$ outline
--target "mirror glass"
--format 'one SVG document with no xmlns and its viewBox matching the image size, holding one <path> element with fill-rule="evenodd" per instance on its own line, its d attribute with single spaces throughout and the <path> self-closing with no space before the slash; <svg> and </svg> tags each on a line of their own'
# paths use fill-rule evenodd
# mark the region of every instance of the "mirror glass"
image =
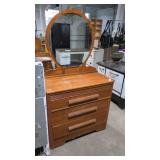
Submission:
<svg viewBox="0 0 160 160">
<path fill-rule="evenodd" d="M 89 50 L 91 46 L 91 31 L 88 24 L 83 17 L 73 14 L 68 14 L 66 15 L 60 16 L 57 20 L 53 25 L 50 32 L 50 37 L 49 41 L 50 45 L 50 49 L 52 50 L 53 55 L 58 63 L 62 66 L 77 66 L 83 63 L 86 59 L 89 53 Z"/>
</svg>

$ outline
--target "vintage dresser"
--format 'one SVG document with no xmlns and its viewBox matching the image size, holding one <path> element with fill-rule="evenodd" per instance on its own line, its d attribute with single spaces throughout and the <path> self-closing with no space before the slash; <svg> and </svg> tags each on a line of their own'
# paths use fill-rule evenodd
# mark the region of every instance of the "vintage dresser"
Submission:
<svg viewBox="0 0 160 160">
<path fill-rule="evenodd" d="M 110 102 L 112 93 L 113 81 L 96 72 L 86 73 L 74 75 L 58 76 L 52 76 L 46 77 L 47 106 L 48 108 L 48 122 L 49 132 L 50 148 L 57 147 L 63 144 L 67 141 L 88 133 L 105 129 L 106 128 L 107 120 L 109 109 Z"/>
<path fill-rule="evenodd" d="M 47 99 L 48 126 L 49 132 L 49 139 L 50 147 L 53 148 L 63 145 L 66 142 L 70 140 L 89 133 L 102 130 L 106 128 L 109 109 L 111 97 L 112 93 L 113 81 L 107 77 L 98 73 L 95 68 L 90 66 L 86 66 L 86 62 L 90 55 L 92 51 L 94 42 L 93 35 L 91 46 L 88 53 L 87 59 L 78 66 L 61 66 L 58 64 L 50 45 L 50 31 L 54 23 L 60 15 L 71 14 L 69 17 L 74 14 L 83 17 L 89 24 L 90 28 L 93 29 L 89 21 L 82 12 L 74 9 L 69 10 L 63 11 L 54 17 L 50 22 L 47 27 L 45 40 L 47 49 L 56 67 L 55 71 L 46 72 L 45 75 L 46 95 Z M 79 48 L 80 43 L 76 44 Z M 68 16 L 67 19 L 68 22 Z M 94 33 L 91 34 L 94 35 Z"/>
</svg>

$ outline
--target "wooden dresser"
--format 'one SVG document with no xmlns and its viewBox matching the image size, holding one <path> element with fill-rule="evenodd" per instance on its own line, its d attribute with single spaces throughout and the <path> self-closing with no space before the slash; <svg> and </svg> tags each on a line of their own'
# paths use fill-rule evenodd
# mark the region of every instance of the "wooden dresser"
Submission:
<svg viewBox="0 0 160 160">
<path fill-rule="evenodd" d="M 63 145 L 67 141 L 86 134 L 94 131 L 98 131 L 102 130 L 106 128 L 107 121 L 109 109 L 110 101 L 112 93 L 113 81 L 102 75 L 96 72 L 91 73 L 87 73 L 74 75 L 68 75 L 50 76 L 46 77 L 45 81 L 46 85 L 47 102 L 48 114 L 49 138 L 50 146 L 52 148 L 57 147 Z"/>
<path fill-rule="evenodd" d="M 48 119 L 49 137 L 50 147 L 52 148 L 57 147 L 63 145 L 67 141 L 94 131 L 102 130 L 106 128 L 110 102 L 112 92 L 113 82 L 112 80 L 98 73 L 95 68 L 86 65 L 86 63 L 91 54 L 94 44 L 94 35 L 95 35 L 93 27 L 89 19 L 85 15 L 84 13 L 79 10 L 73 9 L 68 9 L 62 11 L 52 18 L 47 26 L 46 31 L 45 39 L 46 45 L 47 50 L 51 58 L 55 65 L 55 70 L 51 71 L 45 72 L 45 83 L 46 87 L 47 107 Z M 79 32 L 79 25 L 76 24 L 82 24 L 89 27 L 91 35 L 91 41 L 88 43 L 90 44 L 87 48 L 88 54 L 85 60 L 76 59 L 77 55 L 73 57 L 65 56 L 70 58 L 68 66 L 59 64 L 57 60 L 58 55 L 55 58 L 56 53 L 53 52 L 52 47 L 50 41 L 52 34 L 52 27 L 61 16 L 66 16 L 66 24 L 68 24 L 68 13 L 69 17 L 74 16 L 78 16 L 78 18 L 73 17 L 76 21 L 74 19 L 75 28 L 75 32 L 78 36 Z M 82 51 L 84 50 L 85 43 L 81 46 L 79 41 L 74 40 L 76 44 L 75 46 Z M 71 47 L 70 50 L 67 50 L 66 55 L 71 51 Z M 77 62 L 81 61 L 77 67 Z M 60 39 L 58 37 L 54 39 Z M 90 39 L 90 37 L 87 38 Z"/>
</svg>

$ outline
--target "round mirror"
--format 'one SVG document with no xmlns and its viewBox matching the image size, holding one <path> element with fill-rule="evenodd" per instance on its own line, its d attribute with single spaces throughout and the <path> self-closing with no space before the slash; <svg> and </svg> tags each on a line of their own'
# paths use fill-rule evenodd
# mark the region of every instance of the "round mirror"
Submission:
<svg viewBox="0 0 160 160">
<path fill-rule="evenodd" d="M 50 55 L 57 66 L 61 66 L 65 67 L 72 66 L 77 66 L 85 64 L 91 52 L 93 44 L 93 32 L 92 27 L 89 20 L 82 12 L 78 10 L 71 9 L 69 10 L 65 10 L 56 15 L 50 22 L 47 27 L 46 34 L 46 45 Z"/>
</svg>

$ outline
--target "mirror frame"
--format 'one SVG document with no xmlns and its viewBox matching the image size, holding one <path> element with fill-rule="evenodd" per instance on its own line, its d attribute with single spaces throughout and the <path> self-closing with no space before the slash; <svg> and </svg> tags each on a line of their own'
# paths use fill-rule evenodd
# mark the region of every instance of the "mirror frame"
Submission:
<svg viewBox="0 0 160 160">
<path fill-rule="evenodd" d="M 91 31 L 91 45 L 90 49 L 88 49 L 89 54 L 88 55 L 86 59 L 79 67 L 81 66 L 85 66 L 88 59 L 93 49 L 94 43 L 94 29 L 92 25 L 90 20 L 87 18 L 83 12 L 80 11 L 82 10 L 72 9 L 67 9 L 65 10 L 64 10 L 55 15 L 51 20 L 47 26 L 46 31 L 45 37 L 46 47 L 51 58 L 55 64 L 56 66 L 56 68 L 67 68 L 71 67 L 69 68 L 78 67 L 76 66 L 72 66 L 66 67 L 59 64 L 54 56 L 54 54 L 52 50 L 50 49 L 49 40 L 50 32 L 53 25 L 58 19 L 61 15 L 62 16 L 69 14 L 73 14 L 77 15 L 81 17 L 87 22 L 89 27 Z"/>
</svg>

